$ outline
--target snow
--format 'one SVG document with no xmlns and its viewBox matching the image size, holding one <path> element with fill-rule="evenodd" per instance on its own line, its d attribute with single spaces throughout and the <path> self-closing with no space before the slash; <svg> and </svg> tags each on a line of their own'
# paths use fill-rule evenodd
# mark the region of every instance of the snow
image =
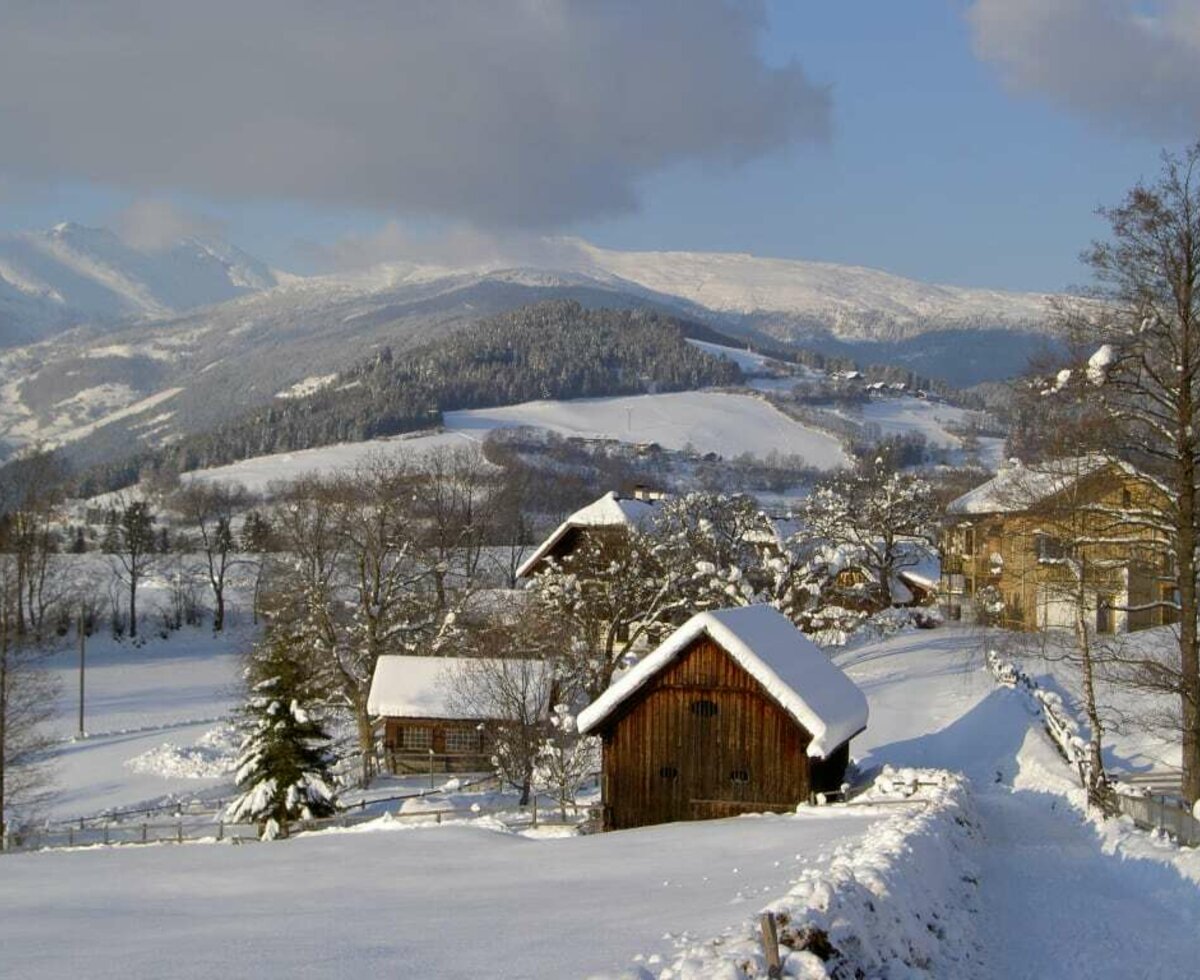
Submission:
<svg viewBox="0 0 1200 980">
<path fill-rule="evenodd" d="M 747 254 L 683 252 L 618 252 L 579 241 L 575 244 L 595 268 L 663 294 L 681 297 L 718 312 L 741 314 L 768 312 L 797 315 L 824 322 L 837 336 L 872 339 L 914 334 L 943 325 L 1036 329 L 1048 313 L 1047 296 L 921 283 L 873 269 L 827 263 L 757 257 Z"/>
<path fill-rule="evenodd" d="M 367 833 L 331 833 L 243 846 L 158 846 L 5 856 L 0 901 L 0 940 L 6 973 L 29 980 L 77 976 L 82 962 L 89 980 L 124 980 L 168 973 L 178 980 L 247 975 L 297 978 L 384 974 L 433 980 L 585 977 L 619 964 L 640 951 L 667 955 L 685 935 L 716 933 L 789 884 L 803 869 L 827 864 L 836 849 L 882 819 L 871 811 L 678 824 L 589 837 L 530 839 L 477 826 L 409 827 L 399 820 Z"/>
<path fill-rule="evenodd" d="M 1092 475 L 1109 466 L 1128 468 L 1118 461 L 1098 454 L 1084 457 L 1054 460 L 1030 466 L 1012 465 L 1000 471 L 994 478 L 952 501 L 946 508 L 949 514 L 972 515 L 1017 512 L 1028 509 L 1038 502 L 1065 491 L 1081 479 Z"/>
<path fill-rule="evenodd" d="M 499 408 L 446 412 L 443 430 L 264 456 L 184 475 L 186 479 L 240 483 L 255 491 L 265 490 L 270 483 L 347 470 L 376 454 L 400 451 L 420 454 L 440 446 L 479 445 L 493 429 L 532 426 L 568 436 L 610 439 L 628 443 L 656 442 L 668 449 L 690 449 L 732 457 L 745 452 L 764 457 L 770 453 L 798 454 L 816 469 L 831 470 L 848 465 L 849 460 L 837 439 L 788 418 L 759 397 L 710 391 L 699 391 L 627 397 L 534 402 Z"/>
<path fill-rule="evenodd" d="M 1108 371 L 1116 360 L 1116 352 L 1110 344 L 1102 344 L 1090 357 L 1087 364 L 1086 373 L 1089 383 L 1095 386 L 1103 385 L 1107 379 Z"/>
<path fill-rule="evenodd" d="M 848 459 L 838 440 L 789 418 L 759 397 L 702 390 L 651 395 L 560 401 L 541 401 L 501 408 L 446 413 L 447 427 L 462 430 L 533 426 L 572 436 L 613 439 L 625 442 L 646 443 L 655 442 L 668 449 L 691 449 L 733 457 L 742 453 L 763 456 L 773 452 L 803 456 L 808 464 L 823 471 L 848 466 Z"/>
<path fill-rule="evenodd" d="M 946 628 L 917 630 L 836 651 L 833 659 L 868 697 L 872 725 L 852 743 L 860 770 L 877 785 L 864 806 L 801 807 L 799 813 L 669 825 L 591 836 L 521 836 L 489 818 L 440 826 L 390 818 L 348 830 L 235 847 L 212 844 L 104 847 L 1 856 L 0 939 L 5 974 L 36 980 L 80 975 L 109 980 L 169 973 L 184 980 L 244 975 L 250 957 L 260 975 L 298 977 L 394 973 L 432 978 L 741 977 L 737 963 L 762 963 L 751 933 L 760 908 L 788 915 L 784 932 L 817 927 L 868 976 L 985 979 L 1191 976 L 1200 953 L 1200 857 L 1117 821 L 1086 817 L 1072 774 L 1033 718 L 1023 694 L 998 687 L 984 668 L 983 652 L 1004 633 Z M 233 704 L 238 664 L 236 640 L 188 630 L 138 649 L 97 639 L 89 651 L 89 728 L 111 732 L 63 748 L 88 756 L 60 777 L 65 793 L 132 802 L 150 797 L 145 781 L 171 782 L 124 765 L 164 741 L 199 744 Z M 62 730 L 73 728 L 71 653 L 55 660 L 64 680 Z M 827 976 L 812 954 L 793 952 L 786 959 L 789 976 Z M 970 782 L 928 773 L 930 768 L 963 772 Z M 183 777 L 174 785 L 195 791 L 197 781 Z"/>
<path fill-rule="evenodd" d="M 610 491 L 591 504 L 575 512 L 559 525 L 521 566 L 517 571 L 517 578 L 525 577 L 553 548 L 562 537 L 573 528 L 592 527 L 616 527 L 637 528 L 654 514 L 654 501 L 619 496 L 615 491 Z"/>
<path fill-rule="evenodd" d="M 275 397 L 283 400 L 302 398 L 314 393 L 328 386 L 338 379 L 337 372 L 331 374 L 310 376 L 305 378 L 286 389 L 277 393 Z"/>
<path fill-rule="evenodd" d="M 713 356 L 733 362 L 746 374 L 768 374 L 785 367 L 782 363 L 765 355 L 756 353 L 752 351 L 688 338 L 687 343 Z"/>
<path fill-rule="evenodd" d="M 469 704 L 455 703 L 455 672 L 462 667 L 463 660 L 447 657 L 387 655 L 377 661 L 368 697 L 367 708 L 371 716 L 409 717 L 439 719 L 476 718 L 488 717 Z M 510 660 L 502 662 L 519 671 L 529 664 L 540 670 L 542 661 Z M 470 659 L 469 664 L 485 671 L 501 662 L 486 658 Z"/>
<path fill-rule="evenodd" d="M 866 697 L 842 671 L 783 615 L 765 604 L 697 614 L 619 679 L 579 716 L 579 730 L 584 733 L 595 732 L 612 712 L 680 654 L 695 638 L 706 634 L 762 685 L 766 692 L 813 736 L 807 750 L 809 756 L 823 758 L 866 728 L 868 713 Z"/>
</svg>

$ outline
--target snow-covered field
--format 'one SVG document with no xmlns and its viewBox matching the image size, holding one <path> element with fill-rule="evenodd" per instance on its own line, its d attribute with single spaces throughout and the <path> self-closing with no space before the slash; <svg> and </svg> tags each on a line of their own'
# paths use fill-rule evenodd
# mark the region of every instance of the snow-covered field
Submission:
<svg viewBox="0 0 1200 980">
<path fill-rule="evenodd" d="M 701 453 L 714 452 L 729 458 L 745 452 L 764 457 L 772 452 L 800 455 L 813 467 L 828 471 L 848 464 L 848 459 L 837 439 L 792 420 L 761 399 L 753 396 L 710 391 L 698 391 L 651 395 L 563 401 L 540 401 L 498 408 L 445 413 L 445 430 L 436 434 L 395 437 L 260 457 L 195 473 L 191 479 L 237 481 L 256 491 L 275 481 L 292 480 L 305 475 L 349 469 L 374 454 L 402 451 L 420 454 L 435 447 L 482 443 L 491 430 L 530 426 L 569 436 L 612 439 L 629 443 L 656 442 L 668 449 L 692 448 Z"/>
<path fill-rule="evenodd" d="M 805 808 L 797 815 L 680 824 L 588 837 L 533 838 L 505 831 L 493 823 L 414 827 L 396 821 L 241 848 L 206 844 L 90 849 L 4 856 L 0 904 L 1 973 L 26 978 L 244 975 L 248 966 L 263 977 L 330 977 L 357 973 L 432 977 L 535 977 L 740 978 L 754 914 L 765 905 L 809 917 L 862 963 L 884 963 L 868 975 L 964 978 L 1188 976 L 1200 955 L 1200 855 L 1187 855 L 1116 822 L 1094 824 L 1084 817 L 1071 775 L 1034 722 L 1022 694 L 996 687 L 983 665 L 983 652 L 995 637 L 947 627 L 839 650 L 834 657 L 868 694 L 872 720 L 852 749 L 864 772 L 886 766 L 955 769 L 970 777 L 971 796 L 911 805 Z M 188 643 L 167 654 L 171 642 L 130 652 L 97 678 L 97 717 L 119 723 L 154 707 L 149 719 L 163 726 L 222 706 L 221 680 L 237 676 L 231 652 Z M 139 744 L 114 742 L 89 777 L 100 783 L 128 758 L 146 750 Z M 814 957 L 791 956 L 788 976 L 825 976 Z M 153 737 L 183 740 L 182 729 Z"/>
<path fill-rule="evenodd" d="M 876 429 L 881 436 L 908 436 L 916 434 L 923 436 L 930 448 L 950 450 L 955 456 L 954 463 L 966 462 L 962 438 L 951 429 L 960 430 L 968 424 L 975 412 L 939 402 L 926 400 L 907 395 L 889 395 L 873 398 L 859 409 L 828 409 L 831 413 Z M 979 438 L 979 462 L 989 470 L 995 470 L 1003 460 L 1004 439 L 985 436 Z"/>
</svg>

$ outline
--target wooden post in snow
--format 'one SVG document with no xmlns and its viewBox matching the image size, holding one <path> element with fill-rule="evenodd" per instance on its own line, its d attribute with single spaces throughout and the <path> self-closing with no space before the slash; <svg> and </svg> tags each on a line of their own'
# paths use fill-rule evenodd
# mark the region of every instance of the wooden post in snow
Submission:
<svg viewBox="0 0 1200 980">
<path fill-rule="evenodd" d="M 782 977 L 782 964 L 780 956 L 777 926 L 774 914 L 770 912 L 763 912 L 760 917 L 760 923 L 761 941 L 767 966 L 767 977 L 776 980 Z"/>
</svg>

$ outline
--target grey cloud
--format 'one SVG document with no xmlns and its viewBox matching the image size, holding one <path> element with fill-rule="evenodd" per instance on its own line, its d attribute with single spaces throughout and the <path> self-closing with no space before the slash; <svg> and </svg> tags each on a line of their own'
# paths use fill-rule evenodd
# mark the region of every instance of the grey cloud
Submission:
<svg viewBox="0 0 1200 980">
<path fill-rule="evenodd" d="M 175 244 L 181 239 L 194 236 L 220 238 L 223 233 L 223 226 L 219 221 L 184 209 L 166 199 L 158 198 L 138 198 L 115 216 L 114 223 L 118 233 L 126 243 L 139 250 L 152 251 L 169 247 Z"/>
<path fill-rule="evenodd" d="M 576 239 L 518 231 L 498 233 L 469 226 L 459 225 L 433 230 L 416 230 L 400 221 L 389 221 L 373 233 L 345 237 L 330 245 L 310 243 L 301 247 L 305 256 L 319 267 L 345 271 L 364 269 L 381 263 L 406 262 L 446 266 L 452 268 L 497 267 L 532 267 L 581 271 L 591 268 L 592 261 Z"/>
<path fill-rule="evenodd" d="M 180 189 L 231 199 L 253 196 L 285 197 L 427 215 L 483 226 L 540 228 L 634 209 L 640 180 L 684 161 L 733 166 L 801 140 L 827 137 L 830 97 L 796 65 L 764 65 L 757 47 L 763 23 L 762 3 L 731 0 L 445 0 L 316 2 L 312 0 L 188 0 L 0 0 L 0 169 L 24 177 L 82 177 L 155 195 Z"/>
<path fill-rule="evenodd" d="M 1191 0 L 977 0 L 967 12 L 977 56 L 997 66 L 1006 82 L 1017 91 L 1039 94 L 1070 110 L 1126 131 L 1165 140 L 1194 137 L 1200 128 L 1200 5 Z"/>
</svg>

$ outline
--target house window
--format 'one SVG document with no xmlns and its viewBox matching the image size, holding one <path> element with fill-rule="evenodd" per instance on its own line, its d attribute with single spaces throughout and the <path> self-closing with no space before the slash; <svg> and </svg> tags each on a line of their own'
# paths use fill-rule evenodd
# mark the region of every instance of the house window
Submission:
<svg viewBox="0 0 1200 980">
<path fill-rule="evenodd" d="M 734 783 L 747 783 L 749 780 L 749 773 L 747 769 L 735 769 L 730 771 L 730 781 Z"/>
<path fill-rule="evenodd" d="M 1122 490 L 1122 508 L 1129 509 L 1132 505 L 1132 499 L 1130 490 L 1126 488 Z"/>
<path fill-rule="evenodd" d="M 714 701 L 706 699 L 700 699 L 692 702 L 690 708 L 691 712 L 698 717 L 706 718 L 716 716 L 718 712 L 718 706 Z"/>
<path fill-rule="evenodd" d="M 963 528 L 963 552 L 967 555 L 973 555 L 975 552 L 975 529 L 971 525 Z"/>
<path fill-rule="evenodd" d="M 665 765 L 660 768 L 659 773 L 661 779 L 668 780 L 673 780 L 677 778 L 679 774 L 678 768 L 673 765 Z"/>
<path fill-rule="evenodd" d="M 1112 606 L 1112 600 L 1107 597 L 1100 597 L 1097 604 L 1096 619 L 1096 631 L 1101 634 L 1111 634 L 1115 632 L 1115 619 Z"/>
<path fill-rule="evenodd" d="M 480 733 L 476 729 L 465 728 L 461 729 L 448 729 L 445 734 L 445 747 L 447 753 L 475 753 L 480 751 L 481 745 Z"/>
<path fill-rule="evenodd" d="M 1060 539 L 1044 533 L 1037 533 L 1035 541 L 1036 554 L 1039 561 L 1057 560 L 1066 557 L 1066 549 Z"/>
<path fill-rule="evenodd" d="M 432 748 L 432 732 L 430 728 L 417 726 L 407 726 L 402 729 L 401 738 L 401 747 L 406 750 L 426 750 Z"/>
</svg>

